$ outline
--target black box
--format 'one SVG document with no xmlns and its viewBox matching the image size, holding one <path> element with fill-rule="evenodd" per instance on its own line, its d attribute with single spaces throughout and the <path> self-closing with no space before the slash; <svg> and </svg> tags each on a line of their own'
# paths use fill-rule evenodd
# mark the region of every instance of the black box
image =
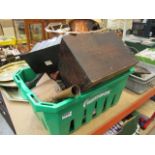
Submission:
<svg viewBox="0 0 155 155">
<path fill-rule="evenodd" d="M 63 37 L 61 44 L 61 48 L 59 56 L 59 68 L 61 76 L 64 82 L 67 86 L 70 86 L 76 84 L 80 86 L 82 90 L 85 90 L 99 83 L 112 78 L 117 75 L 128 70 L 131 66 L 135 65 L 137 61 L 136 60 L 133 56 L 131 56 L 128 48 L 124 46 L 124 44 L 121 39 L 116 36 L 115 33 L 111 32 L 101 33 L 97 32 L 99 33 L 88 33 L 73 35 L 68 35 Z"/>
<path fill-rule="evenodd" d="M 32 49 L 30 53 L 25 54 L 21 55 L 21 58 L 25 60 L 33 70 L 36 73 L 43 73 L 47 72 L 48 73 L 55 72 L 58 68 L 58 62 L 59 62 L 58 58 L 59 48 L 62 37 L 63 36 L 59 36 L 52 39 L 41 42 L 36 44 L 33 49 Z"/>
</svg>

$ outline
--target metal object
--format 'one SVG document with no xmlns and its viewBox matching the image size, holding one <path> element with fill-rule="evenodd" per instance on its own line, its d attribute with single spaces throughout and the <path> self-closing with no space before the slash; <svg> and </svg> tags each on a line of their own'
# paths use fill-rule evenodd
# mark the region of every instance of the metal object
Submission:
<svg viewBox="0 0 155 155">
<path fill-rule="evenodd" d="M 44 75 L 40 73 L 41 74 L 39 74 L 31 81 L 26 82 L 26 84 L 30 89 L 34 87 L 34 86 L 40 79 L 40 78 Z"/>
<path fill-rule="evenodd" d="M 13 76 L 16 71 L 18 71 L 18 69 L 22 67 L 26 67 L 27 65 L 25 61 L 17 61 L 19 62 L 15 62 L 7 64 L 1 67 L 0 68 L 0 82 L 4 82 L 11 81 L 13 80 Z"/>
<path fill-rule="evenodd" d="M 50 23 L 45 29 L 46 32 L 50 33 L 54 33 L 58 35 L 65 34 L 75 34 L 84 33 L 88 33 L 101 32 L 106 31 L 108 30 L 104 28 L 100 28 L 100 24 L 99 21 L 101 22 L 100 20 L 84 19 L 71 19 L 73 20 L 68 20 L 68 24 L 58 23 Z"/>
<path fill-rule="evenodd" d="M 17 88 L 17 86 L 15 82 L 11 81 L 7 82 L 0 82 L 0 86 L 5 87 Z"/>
<path fill-rule="evenodd" d="M 66 33 L 71 30 L 70 29 L 69 25 L 61 23 L 49 23 L 49 24 L 46 28 L 45 26 L 45 31 L 49 33 L 53 33 L 62 34 Z"/>
<path fill-rule="evenodd" d="M 53 97 L 54 102 L 55 101 L 59 101 L 58 100 L 70 97 L 74 97 L 78 95 L 80 95 L 80 87 L 76 85 L 74 85 L 60 92 L 57 93 L 59 94 L 55 94 L 57 95 Z"/>
<path fill-rule="evenodd" d="M 127 88 L 135 92 L 136 93 L 141 94 L 148 90 L 150 88 L 155 86 L 155 69 L 154 65 L 149 64 L 142 62 L 140 62 L 136 65 L 142 67 L 146 69 L 151 73 L 149 74 L 140 74 L 140 76 L 137 76 L 137 73 L 136 75 L 134 74 L 130 75 L 127 82 L 126 88 Z"/>
<path fill-rule="evenodd" d="M 10 88 L 4 87 L 6 88 L 2 87 L 4 88 L 1 87 L 1 90 L 4 94 L 8 100 L 18 102 L 26 102 L 28 101 L 23 98 L 22 97 L 20 93 L 17 88 Z"/>
<path fill-rule="evenodd" d="M 36 85 L 32 90 L 32 92 L 36 94 L 36 95 L 40 100 L 44 102 L 48 102 L 53 101 L 53 96 L 57 95 L 61 90 L 60 86 L 59 86 L 55 80 L 51 79 L 50 78 L 47 74 L 44 74 L 41 78 L 37 83 Z"/>
<path fill-rule="evenodd" d="M 82 32 L 86 32 L 94 30 L 96 30 L 100 29 L 100 27 L 98 23 L 98 22 L 95 21 L 91 19 L 74 19 L 70 21 L 69 22 L 69 26 L 71 27 L 71 31 Z"/>
<path fill-rule="evenodd" d="M 135 67 L 135 71 L 134 75 L 137 74 L 141 74 L 139 75 L 144 74 L 151 74 L 151 72 L 147 69 L 143 67 L 139 66 L 136 65 Z"/>
</svg>

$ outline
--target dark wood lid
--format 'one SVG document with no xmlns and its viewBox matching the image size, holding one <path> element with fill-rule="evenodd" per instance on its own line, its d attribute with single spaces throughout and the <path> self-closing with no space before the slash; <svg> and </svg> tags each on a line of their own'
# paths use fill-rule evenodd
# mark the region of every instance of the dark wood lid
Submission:
<svg viewBox="0 0 155 155">
<path fill-rule="evenodd" d="M 129 68 L 137 63 L 136 59 L 130 54 L 129 50 L 124 44 L 121 39 L 116 36 L 114 32 L 108 32 L 104 33 L 100 32 L 102 33 L 88 33 L 73 35 L 68 35 L 63 37 L 63 40 L 66 44 L 74 57 L 88 77 L 92 82 L 99 81 L 114 76 L 119 73 L 129 69 Z"/>
</svg>

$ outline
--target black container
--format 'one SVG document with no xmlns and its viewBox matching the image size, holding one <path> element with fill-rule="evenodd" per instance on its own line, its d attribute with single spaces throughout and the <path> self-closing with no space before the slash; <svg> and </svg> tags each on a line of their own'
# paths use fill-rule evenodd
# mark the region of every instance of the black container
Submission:
<svg viewBox="0 0 155 155">
<path fill-rule="evenodd" d="M 62 36 L 60 36 L 52 39 L 41 42 L 36 44 L 30 52 L 30 53 L 25 54 L 21 55 L 21 58 L 26 61 L 36 74 L 37 73 L 50 73 L 55 72 L 58 68 L 59 59 L 58 61 L 59 46 L 62 38 Z"/>
</svg>

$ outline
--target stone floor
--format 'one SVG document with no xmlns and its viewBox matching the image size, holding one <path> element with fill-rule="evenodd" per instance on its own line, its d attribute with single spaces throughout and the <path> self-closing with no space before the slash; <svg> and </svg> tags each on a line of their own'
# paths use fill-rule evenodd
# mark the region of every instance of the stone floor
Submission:
<svg viewBox="0 0 155 155">
<path fill-rule="evenodd" d="M 1 114 L 0 112 L 0 135 L 14 135 L 13 131 L 12 130 L 7 123 L 4 118 Z"/>
</svg>

